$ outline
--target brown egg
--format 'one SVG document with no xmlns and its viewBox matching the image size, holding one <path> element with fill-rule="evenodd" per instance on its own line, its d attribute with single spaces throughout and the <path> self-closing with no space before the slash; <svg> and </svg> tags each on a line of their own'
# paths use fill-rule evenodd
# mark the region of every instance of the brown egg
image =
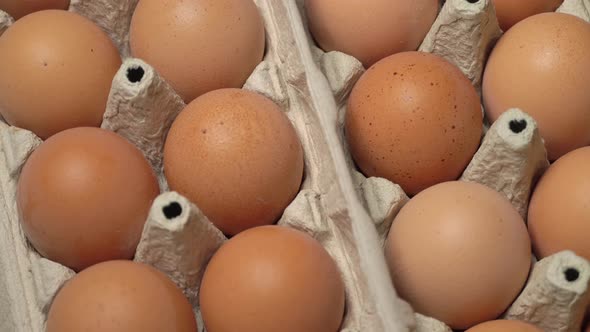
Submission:
<svg viewBox="0 0 590 332">
<path fill-rule="evenodd" d="M 580 147 L 590 145 L 590 94 L 586 92 L 590 87 L 590 76 L 583 73 L 590 73 L 590 24 L 572 15 L 555 13 L 546 13 L 530 17 L 522 21 L 509 30 L 500 40 L 491 55 L 486 67 L 483 82 L 483 97 L 487 115 L 493 121 L 510 108 L 520 108 L 535 118 L 547 149 L 550 160 L 555 160 L 566 153 Z"/>
<path fill-rule="evenodd" d="M 141 235 L 152 201 L 159 193 L 158 183 L 151 168 L 140 151 L 124 139 L 112 132 L 96 128 L 73 128 L 54 135 L 34 151 L 25 164 L 18 182 L 17 202 L 23 229 L 32 245 L 45 257 L 78 271 L 96 263 L 108 260 L 132 258 Z"/>
<path fill-rule="evenodd" d="M 173 123 L 165 144 L 164 155 L 165 174 L 171 189 L 179 192 L 198 205 L 214 224 L 225 234 L 232 235 L 251 227 L 274 223 L 282 215 L 283 211 L 298 193 L 303 174 L 303 150 L 297 135 L 289 120 L 271 100 L 252 92 L 238 89 L 223 89 L 208 93 L 196 99 L 185 108 Z"/>
<path fill-rule="evenodd" d="M 524 221 L 508 200 L 499 193 L 481 184 L 455 181 L 438 184 L 429 188 L 417 195 L 406 204 L 395 219 L 386 242 L 386 254 L 394 284 L 401 297 L 410 303 L 417 312 L 441 320 L 454 329 L 467 329 L 479 323 L 496 318 L 508 307 L 520 292 L 527 278 L 531 263 L 531 247 Z"/>
<path fill-rule="evenodd" d="M 43 10 L 52 9 L 60 9 L 64 10 L 68 9 L 71 0 L 0 0 L 0 10 L 7 12 L 10 15 L 16 20 L 20 19 L 22 17 L 31 13 Z"/>
<path fill-rule="evenodd" d="M 438 56 L 420 52 L 408 52 L 394 55 L 382 60 L 369 69 L 360 79 L 352 90 L 348 104 L 345 126 L 347 140 L 353 157 L 359 167 L 366 176 L 376 176 L 386 178 L 402 186 L 405 191 L 412 195 L 436 183 L 458 179 L 478 148 L 482 132 L 482 113 L 478 95 L 468 79 L 453 65 Z"/>
<path fill-rule="evenodd" d="M 143 59 L 152 65 L 172 86 L 187 103 L 206 92 L 222 88 L 241 88 L 247 79 L 262 59 L 265 46 L 265 35 L 263 21 L 253 0 L 141 0 L 136 9 L 131 23 L 130 44 L 133 55 Z"/>
<path fill-rule="evenodd" d="M 563 156 L 552 165 L 540 180 L 533 193 L 528 213 L 528 226 L 532 241 L 534 250 L 539 259 L 564 250 L 571 250 L 590 261 L 590 199 L 590 153 L 590 147 L 585 147 L 573 151 Z"/>
<path fill-rule="evenodd" d="M 517 0 L 519 1 L 511 0 L 493 0 L 498 20 L 503 31 L 508 31 L 512 26 L 528 17 L 545 12 L 554 12 L 562 4 L 564 0 Z"/>
<path fill-rule="evenodd" d="M 304 233 L 286 227 L 276 226 L 262 226 L 245 231 L 230 240 L 214 255 L 205 272 L 200 291 L 200 302 L 204 323 L 208 332 L 232 331 L 251 332 L 338 332 L 343 317 L 345 302 L 344 286 L 338 268 L 328 253 L 316 240 Z"/>
<path fill-rule="evenodd" d="M 73 277 L 58 293 L 49 310 L 46 332 L 163 332 L 197 332 L 197 326 L 191 305 L 180 290 L 167 276 L 150 266 L 129 261 L 109 261 L 92 266 Z"/>
<path fill-rule="evenodd" d="M 363 1 L 353 0 L 305 0 L 305 8 L 311 32 L 319 46 L 326 51 L 340 51 L 353 56 L 361 61 L 367 69 L 376 62 L 388 56 L 399 52 L 416 50 L 422 42 L 437 17 L 439 6 L 439 0 L 367 0 Z"/>
<path fill-rule="evenodd" d="M 512 320 L 494 320 L 496 321 L 491 321 L 480 324 L 466 331 L 467 332 L 542 332 L 544 331 L 535 326 L 531 324 L 522 321 Z"/>
<path fill-rule="evenodd" d="M 109 37 L 97 26 L 89 20 L 74 13 L 58 10 L 39 11 L 28 15 L 11 26 L 0 38 L 0 113 L 12 125 L 30 130 L 43 139 L 65 129 L 83 126 L 100 126 L 105 109 L 113 77 L 121 64 L 119 53 Z"/>
</svg>

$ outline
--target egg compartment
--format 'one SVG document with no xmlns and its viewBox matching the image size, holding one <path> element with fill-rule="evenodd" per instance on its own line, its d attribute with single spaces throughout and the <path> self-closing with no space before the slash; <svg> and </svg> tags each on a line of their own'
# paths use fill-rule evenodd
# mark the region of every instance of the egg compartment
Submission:
<svg viewBox="0 0 590 332">
<path fill-rule="evenodd" d="M 534 185 L 549 165 L 543 141 L 538 132 L 536 121 L 520 109 L 511 109 L 503 115 L 491 126 L 484 124 L 484 135 L 478 150 L 464 171 L 459 180 L 478 182 L 504 194 L 526 220 L 529 199 Z M 533 266 L 528 282 L 520 295 L 504 314 L 504 318 L 525 320 L 538 326 L 546 331 L 579 331 L 589 299 L 588 290 L 589 275 L 588 262 L 569 251 L 565 251 L 544 259 Z M 436 54 L 456 65 L 470 79 L 476 90 L 480 92 L 485 63 L 493 46 L 502 34 L 495 15 L 495 10 L 490 0 L 446 0 L 443 5 L 435 22 L 419 48 L 420 51 Z M 357 171 L 348 149 L 344 136 L 344 118 L 348 96 L 356 82 L 365 71 L 360 61 L 349 55 L 339 52 L 325 52 L 315 45 L 311 33 L 306 30 L 316 62 L 328 79 L 337 103 L 338 113 L 338 134 L 349 166 L 360 182 L 366 178 Z M 391 196 L 405 197 L 394 205 L 386 221 L 377 227 L 380 239 L 385 239 L 392 221 L 407 199 L 401 188 L 385 179 L 370 178 L 369 181 L 380 181 L 384 190 L 373 192 L 373 196 L 364 195 L 368 211 L 373 211 L 372 206 L 377 202 L 384 202 Z M 557 12 L 570 13 L 590 22 L 590 0 L 565 0 Z M 429 330 L 451 330 L 442 323 L 430 318 L 432 325 Z M 297 0 L 299 9 L 305 22 L 304 0 Z M 424 317 L 417 313 L 417 321 L 423 321 Z"/>
<path fill-rule="evenodd" d="M 267 35 L 267 51 L 264 61 L 259 65 L 246 83 L 245 88 L 256 91 L 271 98 L 285 110 L 300 138 L 305 152 L 305 178 L 299 194 L 285 211 L 278 224 L 303 230 L 318 239 L 337 263 L 346 286 L 346 313 L 341 331 L 409 331 L 415 323 L 410 307 L 397 298 L 389 277 L 373 221 L 357 198 L 357 184 L 368 197 L 377 197 L 371 206 L 385 218 L 392 214 L 389 201 L 406 199 L 402 196 L 388 197 L 377 193 L 386 190 L 381 179 L 353 182 L 336 135 L 336 112 L 326 112 L 336 109 L 328 82 L 315 65 L 297 8 L 293 1 L 257 0 L 257 4 L 264 19 Z M 127 58 L 114 78 L 102 127 L 114 131 L 127 138 L 142 150 L 158 176 L 163 193 L 154 201 L 134 260 L 151 264 L 168 274 L 184 292 L 193 305 L 198 318 L 197 292 L 207 260 L 226 239 L 207 219 L 195 205 L 176 193 L 167 191 L 162 171 L 162 148 L 167 131 L 176 115 L 185 105 L 154 69 L 139 59 Z M 0 309 L 2 331 L 43 331 L 46 314 L 52 299 L 63 283 L 75 274 L 70 269 L 42 257 L 29 245 L 19 223 L 15 197 L 17 183 L 22 164 L 42 141 L 30 132 L 0 123 L 1 154 L 0 177 L 2 204 L 0 246 L 4 253 L 0 257 L 2 263 Z M 128 54 L 127 41 L 127 27 L 136 1 L 73 1 L 70 9 L 89 17 L 105 29 L 118 45 L 124 57 Z M 2 26 L 9 26 L 11 19 L 3 14 Z"/>
</svg>

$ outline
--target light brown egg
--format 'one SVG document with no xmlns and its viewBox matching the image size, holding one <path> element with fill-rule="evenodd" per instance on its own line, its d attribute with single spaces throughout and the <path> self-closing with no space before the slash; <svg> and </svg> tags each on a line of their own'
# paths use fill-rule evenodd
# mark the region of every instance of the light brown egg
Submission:
<svg viewBox="0 0 590 332">
<path fill-rule="evenodd" d="M 314 239 L 306 234 L 290 228 L 278 226 L 263 226 L 250 229 L 229 240 L 213 257 L 205 272 L 200 291 L 200 303 L 205 326 L 208 332 L 232 331 L 251 332 L 338 332 L 343 317 L 345 302 L 344 285 L 337 266 L 323 247 Z"/>
<path fill-rule="evenodd" d="M 172 86 L 187 103 L 207 92 L 222 88 L 241 88 L 254 69 L 262 60 L 265 44 L 265 35 L 263 21 L 253 0 L 140 0 L 131 21 L 130 44 L 133 55 L 142 59 L 151 64 Z"/>
<path fill-rule="evenodd" d="M 89 20 L 81 16 L 70 12 L 58 10 L 39 11 L 28 15 L 11 26 L 0 38 L 0 114 L 12 125 L 30 130 L 43 139 L 65 129 L 83 126 L 100 126 L 105 109 L 113 77 L 122 63 L 118 51 L 108 36 L 97 26 Z"/>
<path fill-rule="evenodd" d="M 531 324 L 522 321 L 512 320 L 494 320 L 496 321 L 491 321 L 480 324 L 466 331 L 467 332 L 543 332 L 541 329 Z"/>
<path fill-rule="evenodd" d="M 18 184 L 17 201 L 23 229 L 31 244 L 45 257 L 78 271 L 101 261 L 132 258 L 141 235 L 152 201 L 159 193 L 158 183 L 151 168 L 141 152 L 123 138 L 112 132 L 96 128 L 73 128 L 54 135 L 35 150 L 24 165 Z"/>
<path fill-rule="evenodd" d="M 354 160 L 365 175 L 386 178 L 402 186 L 406 193 L 414 194 L 436 183 L 458 179 L 478 148 L 482 131 L 482 113 L 478 95 L 470 82 L 457 67 L 437 56 L 420 52 L 404 52 L 385 58 L 373 66 L 362 76 L 353 89 L 349 98 L 345 124 L 346 136 Z"/>
<path fill-rule="evenodd" d="M 517 0 L 519 1 L 511 0 L 493 0 L 498 20 L 503 31 L 508 31 L 512 26 L 526 18 L 534 15 L 546 12 L 554 12 L 563 2 L 563 0 Z"/>
<path fill-rule="evenodd" d="M 566 153 L 580 147 L 590 145 L 590 94 L 586 92 L 590 87 L 590 68 L 590 23 L 571 15 L 556 13 L 546 13 L 530 17 L 517 24 L 502 37 L 493 51 L 486 67 L 483 82 L 483 97 L 487 115 L 493 122 L 504 112 L 510 108 L 519 108 L 535 118 L 547 149 L 550 160 L 555 160 Z"/>
<path fill-rule="evenodd" d="M 363 1 L 353 0 L 305 0 L 305 8 L 311 32 L 319 46 L 326 51 L 340 51 L 353 56 L 358 59 L 368 68 L 376 62 L 388 56 L 399 52 L 416 50 L 419 46 L 430 29 L 437 16 L 439 8 L 439 0 L 367 0 Z"/>
<path fill-rule="evenodd" d="M 16 20 L 20 19 L 22 17 L 31 13 L 43 10 L 52 9 L 60 9 L 64 10 L 68 9 L 71 0 L 0 0 L 0 10 L 7 12 L 10 15 Z"/>
<path fill-rule="evenodd" d="M 528 212 L 528 226 L 535 253 L 539 259 L 564 250 L 571 250 L 590 261 L 590 199 L 590 147 L 585 147 L 573 151 L 563 156 L 550 166 L 537 185 L 533 193 Z"/>
<path fill-rule="evenodd" d="M 197 332 L 197 326 L 191 305 L 180 290 L 166 275 L 150 266 L 129 261 L 109 261 L 92 266 L 73 277 L 57 294 L 49 310 L 46 332 L 163 332 Z"/>
<path fill-rule="evenodd" d="M 524 221 L 508 200 L 499 193 L 481 184 L 455 181 L 438 184 L 423 191 L 412 199 L 402 209 L 394 221 L 386 242 L 386 254 L 394 284 L 401 297 L 410 303 L 417 312 L 441 320 L 454 329 L 467 329 L 479 323 L 495 319 L 508 307 L 520 292 L 527 278 L 531 263 L 531 246 Z"/>
<path fill-rule="evenodd" d="M 183 110 L 173 124 L 166 140 L 164 152 L 164 171 L 171 189 L 179 192 L 198 205 L 211 221 L 225 234 L 232 235 L 251 227 L 275 223 L 298 192 L 303 174 L 303 150 L 297 135 L 289 120 L 279 107 L 270 100 L 253 92 L 237 89 L 223 89 L 208 93 L 196 99 Z"/>
</svg>

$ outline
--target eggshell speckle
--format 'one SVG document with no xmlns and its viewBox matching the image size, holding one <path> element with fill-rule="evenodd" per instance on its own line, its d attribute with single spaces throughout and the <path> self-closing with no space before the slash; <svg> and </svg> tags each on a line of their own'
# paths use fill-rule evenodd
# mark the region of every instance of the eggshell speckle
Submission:
<svg viewBox="0 0 590 332">
<path fill-rule="evenodd" d="M 17 202 L 21 218 L 21 224 L 30 242 L 45 257 L 78 271 L 96 263 L 113 259 L 129 259 L 133 256 L 152 202 L 159 193 L 158 183 L 150 166 L 140 151 L 124 139 L 112 132 L 96 128 L 73 128 L 54 135 L 34 151 L 24 166 L 18 183 Z"/>
<path fill-rule="evenodd" d="M 527 17 L 546 12 L 554 12 L 563 2 L 563 0 L 492 0 L 495 7 L 497 17 L 502 30 L 506 31 L 514 25 Z"/>
<path fill-rule="evenodd" d="M 585 147 L 573 151 L 565 155 L 552 164 L 540 180 L 533 193 L 528 214 L 528 225 L 535 252 L 539 259 L 564 250 L 571 250 L 590 261 L 590 167 L 590 147 Z"/>
<path fill-rule="evenodd" d="M 305 7 L 310 29 L 317 43 L 326 51 L 340 51 L 353 56 L 360 60 L 368 68 L 376 62 L 388 56 L 399 52 L 416 50 L 419 46 L 430 29 L 438 14 L 439 4 L 438 0 L 367 0 L 363 1 L 353 0 L 305 0 Z"/>
<path fill-rule="evenodd" d="M 409 194 L 414 194 L 434 184 L 457 179 L 472 158 L 479 145 L 482 131 L 482 113 L 478 95 L 470 82 L 457 67 L 437 56 L 420 52 L 407 52 L 394 55 L 379 61 L 363 75 L 352 90 L 348 104 L 345 126 L 347 140 L 354 160 L 365 175 L 386 178 L 398 184 Z"/>
<path fill-rule="evenodd" d="M 496 321 L 491 321 L 480 324 L 466 331 L 467 332 L 544 332 L 539 328 L 530 324 L 522 321 L 512 320 L 494 320 Z"/>
<path fill-rule="evenodd" d="M 386 254 L 394 284 L 401 297 L 409 302 L 417 312 L 441 320 L 454 329 L 466 329 L 476 324 L 496 318 L 508 307 L 520 292 L 527 278 L 531 264 L 531 247 L 524 221 L 510 202 L 499 193 L 481 184 L 459 181 L 442 183 L 429 188 L 417 195 L 404 206 L 394 221 L 387 239 Z"/>
<path fill-rule="evenodd" d="M 109 261 L 92 266 L 72 278 L 58 293 L 51 306 L 47 319 L 46 332 L 149 332 L 197 332 L 197 326 L 191 305 L 174 283 L 159 271 L 147 265 L 128 261 Z"/>
<path fill-rule="evenodd" d="M 84 126 L 100 126 L 114 75 L 121 65 L 121 60 L 117 49 L 111 40 L 101 29 L 88 19 L 70 12 L 58 10 L 48 10 L 34 13 L 22 18 L 9 28 L 0 38 L 0 111 L 5 120 L 12 125 L 33 131 L 38 136 L 44 139 L 60 131 L 70 128 Z"/>
<path fill-rule="evenodd" d="M 338 269 L 331 257 L 317 241 L 306 234 L 290 228 L 278 226 L 263 226 L 250 229 L 229 240 L 213 257 L 206 270 L 201 287 L 200 304 L 207 332 L 234 331 L 255 332 L 338 332 L 343 317 L 345 301 L 343 283 Z"/>
<path fill-rule="evenodd" d="M 35 12 L 43 10 L 52 9 L 60 9 L 64 10 L 69 8 L 70 0 L 0 0 L 0 9 L 6 12 L 10 15 L 16 20 L 17 20 L 26 15 Z"/>
<path fill-rule="evenodd" d="M 263 21 L 253 0 L 141 0 L 138 4 L 132 19 L 130 31 L 130 44 L 133 55 L 144 60 L 153 66 L 172 86 L 187 103 L 206 92 L 222 88 L 241 88 L 254 69 L 262 60 L 265 44 L 265 35 Z"/>
<path fill-rule="evenodd" d="M 493 51 L 486 66 L 483 83 L 483 97 L 487 115 L 493 121 L 510 108 L 520 108 L 536 120 L 541 135 L 544 139 L 550 160 L 555 160 L 566 153 L 580 147 L 590 145 L 590 96 L 588 92 L 590 85 L 590 23 L 571 15 L 556 13 L 544 13 L 527 18 L 514 26 L 502 37 Z"/>
<path fill-rule="evenodd" d="M 303 174 L 303 150 L 298 137 L 288 118 L 277 105 L 267 98 L 250 91 L 236 89 L 223 89 L 208 93 L 196 99 L 183 110 L 172 125 L 165 144 L 164 155 L 164 171 L 171 189 L 179 192 L 199 206 L 207 217 L 225 234 L 234 235 L 247 228 L 274 223 L 282 215 L 283 211 L 298 193 Z"/>
</svg>

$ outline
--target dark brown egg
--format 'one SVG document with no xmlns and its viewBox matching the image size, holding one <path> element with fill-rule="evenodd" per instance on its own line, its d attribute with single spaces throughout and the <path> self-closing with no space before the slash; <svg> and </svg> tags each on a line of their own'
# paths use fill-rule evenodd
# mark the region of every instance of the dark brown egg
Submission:
<svg viewBox="0 0 590 332">
<path fill-rule="evenodd" d="M 365 175 L 382 177 L 398 184 L 411 196 L 434 184 L 457 179 L 471 160 L 479 145 L 482 131 L 482 113 L 478 95 L 470 82 L 457 67 L 438 56 L 420 52 L 407 52 L 393 55 L 378 62 L 361 77 L 354 87 L 349 99 L 345 125 L 346 137 L 354 160 Z"/>
<path fill-rule="evenodd" d="M 24 166 L 18 184 L 17 200 L 22 226 L 31 244 L 45 257 L 79 271 L 91 265 L 107 260 L 132 258 L 139 240 L 152 202 L 159 193 L 158 183 L 150 166 L 140 151 L 123 138 L 112 132 L 96 128 L 73 128 L 52 136 L 33 152 Z"/>
<path fill-rule="evenodd" d="M 213 257 L 206 270 L 200 290 L 200 304 L 207 332 L 239 331 L 250 332 L 338 332 L 343 318 L 345 301 L 344 287 L 339 270 L 329 254 L 316 240 L 304 233 L 290 228 L 278 226 L 263 226 L 246 230 L 228 241 Z"/>
<path fill-rule="evenodd" d="M 9 124 L 32 131 L 43 140 L 64 129 L 85 126 L 100 126 L 107 102 L 113 78 L 122 63 L 117 49 L 105 32 L 91 21 L 75 13 L 59 10 L 48 10 L 30 14 L 18 21 L 0 36 L 0 113 Z"/>
<path fill-rule="evenodd" d="M 288 118 L 277 105 L 267 98 L 253 92 L 237 89 L 223 89 L 208 93 L 196 99 L 185 108 L 173 123 L 165 143 L 164 158 L 165 174 L 171 189 L 179 192 L 198 205 L 212 222 L 226 234 L 233 235 L 251 227 L 275 223 L 299 191 L 303 174 L 303 151 L 298 136 Z"/>
<path fill-rule="evenodd" d="M 47 332 L 171 332 L 197 332 L 197 326 L 191 305 L 180 290 L 166 275 L 150 266 L 129 261 L 109 261 L 92 266 L 76 275 L 59 291 L 52 304 L 47 319 Z"/>
</svg>

